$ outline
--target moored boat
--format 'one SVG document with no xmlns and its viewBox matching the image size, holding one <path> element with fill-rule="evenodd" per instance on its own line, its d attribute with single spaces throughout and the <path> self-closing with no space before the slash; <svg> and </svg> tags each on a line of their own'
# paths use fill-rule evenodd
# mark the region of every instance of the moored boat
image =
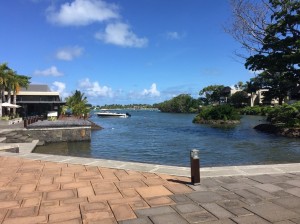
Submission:
<svg viewBox="0 0 300 224">
<path fill-rule="evenodd" d="M 127 118 L 132 116 L 128 113 L 124 113 L 108 112 L 99 112 L 95 114 L 99 117 L 108 118 L 116 117 L 123 118 Z"/>
</svg>

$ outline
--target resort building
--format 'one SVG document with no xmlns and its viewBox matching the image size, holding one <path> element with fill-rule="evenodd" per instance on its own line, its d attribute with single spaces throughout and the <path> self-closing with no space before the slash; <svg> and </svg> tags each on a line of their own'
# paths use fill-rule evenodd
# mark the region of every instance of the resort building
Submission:
<svg viewBox="0 0 300 224">
<path fill-rule="evenodd" d="M 17 94 L 17 102 L 16 100 L 17 105 L 21 106 L 21 107 L 17 109 L 17 113 L 21 115 L 23 117 L 37 115 L 47 117 L 47 113 L 50 112 L 55 111 L 59 116 L 60 107 L 66 103 L 61 100 L 61 99 L 58 92 L 52 92 L 48 86 L 49 85 L 44 85 L 30 84 L 26 90 L 26 88 L 22 88 Z"/>
<path fill-rule="evenodd" d="M 278 99 L 273 99 L 270 101 L 268 101 L 264 100 L 265 96 L 264 97 L 264 92 L 270 91 L 267 89 L 260 89 L 252 93 L 248 93 L 248 98 L 249 100 L 248 105 L 252 107 L 256 105 L 276 105 L 279 103 Z M 224 87 L 223 91 L 222 91 L 224 96 L 220 97 L 220 102 L 223 103 L 227 103 L 227 98 L 238 92 L 243 91 L 244 90 L 238 89 L 232 89 L 232 88 L 228 86 L 229 87 Z M 286 102 L 289 99 L 285 99 Z"/>
</svg>

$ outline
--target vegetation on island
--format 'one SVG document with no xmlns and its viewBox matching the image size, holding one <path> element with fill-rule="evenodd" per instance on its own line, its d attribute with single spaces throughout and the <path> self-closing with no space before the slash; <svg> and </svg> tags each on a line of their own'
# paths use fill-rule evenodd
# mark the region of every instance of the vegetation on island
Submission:
<svg viewBox="0 0 300 224">
<path fill-rule="evenodd" d="M 253 115 L 266 116 L 274 110 L 274 107 L 267 105 L 269 106 L 258 105 L 256 105 L 252 107 L 251 106 L 247 106 L 240 109 L 239 111 L 241 115 Z M 278 105 L 277 107 L 279 107 Z"/>
<path fill-rule="evenodd" d="M 0 117 L 3 119 L 8 120 L 6 119 L 17 117 L 16 110 L 15 108 L 5 108 L 5 115 L 7 116 L 3 116 L 2 111 L 3 111 L 2 104 L 3 103 L 10 103 L 16 105 L 17 94 L 20 90 L 23 86 L 23 88 L 27 88 L 30 83 L 30 79 L 32 78 L 24 75 L 20 75 L 15 71 L 11 68 L 9 67 L 7 63 L 3 63 L 1 64 L 0 65 Z M 11 97 L 13 93 L 13 102 L 11 102 Z M 6 97 L 5 92 L 7 92 L 7 96 Z"/>
<path fill-rule="evenodd" d="M 156 104 L 152 105 L 157 108 L 161 111 L 163 112 L 182 113 L 194 113 L 198 112 L 199 106 L 199 100 L 197 100 L 192 97 L 188 94 L 181 94 L 169 100 L 165 101 L 161 103 Z"/>
<path fill-rule="evenodd" d="M 227 104 L 223 104 L 225 105 L 209 106 L 203 107 L 198 115 L 194 118 L 193 122 L 195 123 L 214 124 L 236 124 L 240 120 L 240 116 L 237 110 L 233 107 Z"/>
<path fill-rule="evenodd" d="M 154 105 L 146 104 L 129 104 L 125 105 L 117 104 L 108 104 L 110 105 L 105 104 L 104 106 L 98 106 L 100 105 L 94 106 L 90 109 L 96 110 L 103 109 L 110 109 L 114 110 L 115 109 L 140 109 L 138 110 L 147 109 L 156 109 L 152 106 Z"/>
<path fill-rule="evenodd" d="M 267 120 L 271 123 L 265 124 L 260 124 L 255 127 L 254 128 L 261 131 L 289 137 L 295 137 L 299 138 L 300 136 L 300 101 L 290 105 L 286 104 L 285 104 L 281 106 L 277 106 L 272 109 L 267 116 Z"/>
<path fill-rule="evenodd" d="M 270 123 L 277 126 L 290 127 L 296 128 L 300 128 L 300 101 L 290 105 L 286 104 L 285 104 L 281 106 L 274 107 L 272 111 L 271 110 L 267 116 L 267 120 L 271 122 Z"/>
</svg>

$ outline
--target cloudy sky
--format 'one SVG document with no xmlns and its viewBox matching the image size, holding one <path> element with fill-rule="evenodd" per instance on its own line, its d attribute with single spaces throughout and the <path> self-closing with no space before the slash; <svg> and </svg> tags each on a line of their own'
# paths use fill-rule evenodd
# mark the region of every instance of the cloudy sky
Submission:
<svg viewBox="0 0 300 224">
<path fill-rule="evenodd" d="M 217 84 L 232 85 L 240 81 L 247 81 L 253 76 L 234 55 L 234 50 L 239 50 L 240 46 L 228 35 L 224 33 L 223 28 L 231 18 L 230 6 L 227 0 L 77 0 L 11 0 L 2 2 L 0 9 L 0 63 L 8 62 L 9 66 L 21 74 L 30 76 L 33 84 L 48 84 L 53 91 L 59 91 L 62 97 L 66 97 L 77 89 L 83 91 L 93 105 L 115 104 L 150 103 L 161 102 L 182 93 L 188 93 L 197 98 L 199 90 L 208 85 Z"/>
</svg>

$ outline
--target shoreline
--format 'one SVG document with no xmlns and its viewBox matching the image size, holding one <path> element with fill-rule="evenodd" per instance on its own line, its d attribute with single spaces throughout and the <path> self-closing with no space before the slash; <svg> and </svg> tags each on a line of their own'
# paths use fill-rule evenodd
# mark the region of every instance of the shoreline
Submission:
<svg viewBox="0 0 300 224">
<path fill-rule="evenodd" d="M 263 123 L 254 127 L 254 129 L 258 130 L 262 132 L 273 134 L 279 136 L 291 138 L 299 138 L 300 136 L 300 128 L 292 128 L 280 127 L 270 124 Z"/>
<path fill-rule="evenodd" d="M 15 157 L 33 160 L 38 160 L 43 161 L 65 163 L 77 165 L 98 166 L 108 168 L 128 170 L 143 172 L 157 173 L 164 174 L 179 176 L 190 177 L 190 167 L 184 167 L 154 164 L 134 162 L 127 162 L 114 160 L 100 159 L 89 158 L 70 156 L 62 156 L 58 155 L 44 154 L 32 153 L 27 150 L 21 151 L 18 153 L 4 152 L 0 152 L 0 156 Z M 210 167 L 206 167 L 200 168 L 200 174 L 201 178 L 215 177 L 228 176 L 249 176 L 253 175 L 274 174 L 281 174 L 293 172 L 300 172 L 300 163 L 287 163 L 285 164 L 278 164 L 256 165 L 246 165 L 230 166 Z"/>
</svg>

